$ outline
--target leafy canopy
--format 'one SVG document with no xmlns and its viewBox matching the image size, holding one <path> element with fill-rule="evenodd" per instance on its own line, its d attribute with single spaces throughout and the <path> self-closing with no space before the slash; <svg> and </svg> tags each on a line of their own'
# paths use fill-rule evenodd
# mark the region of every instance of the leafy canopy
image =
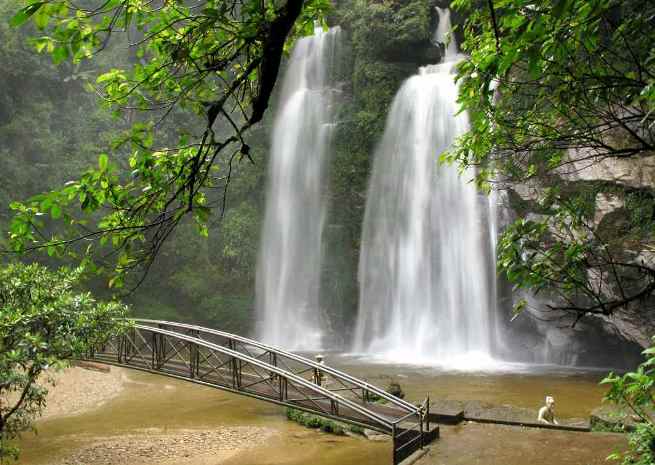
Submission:
<svg viewBox="0 0 655 465">
<path fill-rule="evenodd" d="M 120 285 L 127 272 L 150 264 L 164 242 L 185 216 L 193 216 L 202 234 L 207 234 L 207 223 L 214 208 L 224 209 L 233 162 L 250 157 L 250 148 L 243 137 L 247 130 L 262 119 L 277 78 L 282 54 L 295 37 L 312 32 L 331 4 L 326 0 L 264 0 L 206 0 L 202 2 L 122 0 L 73 2 L 66 0 L 26 1 L 11 21 L 16 27 L 30 20 L 42 32 L 31 40 L 38 51 L 50 54 L 55 62 L 90 60 L 113 42 L 126 44 L 133 57 L 130 67 L 111 69 L 97 78 L 95 90 L 101 96 L 103 104 L 132 123 L 107 152 L 98 155 L 98 165 L 59 189 L 10 205 L 15 212 L 10 233 L 11 246 L 15 253 L 44 248 L 51 255 L 84 252 L 86 265 L 112 268 L 114 276 L 110 284 Z M 85 250 L 73 246 L 83 241 L 88 245 Z"/>
</svg>

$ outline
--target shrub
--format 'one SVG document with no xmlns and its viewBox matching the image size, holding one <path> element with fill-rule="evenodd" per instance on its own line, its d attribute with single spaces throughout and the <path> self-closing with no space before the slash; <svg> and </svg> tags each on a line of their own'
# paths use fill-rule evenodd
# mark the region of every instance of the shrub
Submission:
<svg viewBox="0 0 655 465">
<path fill-rule="evenodd" d="M 319 429 L 324 432 L 339 435 L 345 434 L 345 425 L 313 414 L 304 412 L 300 410 L 288 407 L 286 413 L 288 419 L 308 428 Z"/>
<path fill-rule="evenodd" d="M 18 449 L 11 444 L 22 432 L 31 429 L 34 420 L 39 416 L 46 405 L 47 387 L 48 380 L 43 378 L 49 368 L 63 367 L 68 359 L 82 356 L 90 350 L 121 330 L 126 324 L 121 318 L 126 314 L 126 307 L 116 302 L 106 303 L 97 302 L 89 293 L 78 293 L 74 291 L 82 271 L 62 269 L 55 273 L 40 265 L 12 264 L 0 270 L 0 462 L 18 457 Z"/>
<path fill-rule="evenodd" d="M 652 465 L 655 461 L 655 418 L 653 413 L 655 409 L 655 400 L 654 396 L 655 384 L 655 345 L 643 352 L 647 359 L 634 371 L 621 376 L 611 373 L 600 383 L 610 385 L 610 389 L 604 399 L 630 412 L 637 421 L 635 428 L 629 434 L 629 450 L 624 453 L 613 453 L 609 458 L 616 460 L 622 460 L 622 465 Z"/>
</svg>

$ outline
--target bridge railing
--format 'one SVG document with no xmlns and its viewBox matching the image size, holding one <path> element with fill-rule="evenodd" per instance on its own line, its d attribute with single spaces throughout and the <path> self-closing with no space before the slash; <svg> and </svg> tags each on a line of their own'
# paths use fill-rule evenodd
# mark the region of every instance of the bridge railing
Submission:
<svg viewBox="0 0 655 465">
<path fill-rule="evenodd" d="M 135 324 L 121 335 L 110 339 L 90 352 L 86 359 L 165 375 L 242 394 L 383 432 L 392 435 L 394 464 L 399 463 L 418 449 L 429 443 L 438 436 L 438 429 L 429 430 L 429 398 L 421 405 L 415 406 L 352 376 L 304 357 L 236 335 L 193 325 L 155 320 L 135 320 Z M 371 401 L 372 393 L 388 401 L 385 406 Z"/>
<path fill-rule="evenodd" d="M 379 388 L 328 365 L 320 364 L 309 358 L 241 336 L 222 331 L 190 324 L 157 320 L 135 319 L 137 323 L 150 326 L 184 332 L 200 339 L 207 340 L 254 358 L 265 361 L 271 365 L 278 366 L 289 372 L 302 377 L 322 386 L 329 391 L 343 396 L 347 396 L 363 404 L 370 404 L 382 399 L 390 406 L 395 408 L 388 410 L 389 419 L 393 422 L 414 416 L 416 419 L 427 418 L 428 413 L 425 409 L 425 403 L 418 407 Z"/>
<path fill-rule="evenodd" d="M 390 433 L 393 427 L 390 418 L 368 409 L 359 403 L 323 388 L 302 377 L 286 371 L 280 367 L 211 342 L 164 329 L 136 324 L 120 337 L 112 339 L 88 354 L 87 359 L 162 374 L 212 386 L 312 412 L 325 416 Z"/>
</svg>

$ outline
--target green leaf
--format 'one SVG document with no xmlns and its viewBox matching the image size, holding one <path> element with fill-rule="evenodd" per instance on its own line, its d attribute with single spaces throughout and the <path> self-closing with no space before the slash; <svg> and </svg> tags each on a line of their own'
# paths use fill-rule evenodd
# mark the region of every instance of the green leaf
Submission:
<svg viewBox="0 0 655 465">
<path fill-rule="evenodd" d="M 52 53 L 53 63 L 58 64 L 62 62 L 67 59 L 69 54 L 68 49 L 66 46 L 57 46 L 59 47 L 55 47 L 54 51 Z"/>
<path fill-rule="evenodd" d="M 196 215 L 199 221 L 203 223 L 207 222 L 209 218 L 211 213 L 211 209 L 207 207 L 198 205 L 196 205 L 195 208 Z"/>
<path fill-rule="evenodd" d="M 51 216 L 53 219 L 57 219 L 61 217 L 62 211 L 60 206 L 56 204 L 54 205 L 53 205 L 50 211 Z"/>
<path fill-rule="evenodd" d="M 10 19 L 9 24 L 13 27 L 18 27 L 23 24 L 43 6 L 46 2 L 38 2 L 33 4 L 32 4 L 25 7 L 20 10 Z"/>
<path fill-rule="evenodd" d="M 564 12 L 565 11 L 566 11 L 569 5 L 569 0 L 557 0 L 554 7 L 552 12 L 553 16 L 557 18 L 561 17 Z"/>
<path fill-rule="evenodd" d="M 611 461 L 616 461 L 621 459 L 621 454 L 617 452 L 615 452 L 607 456 L 606 460 Z"/>
<path fill-rule="evenodd" d="M 106 171 L 106 170 L 108 166 L 108 156 L 106 153 L 102 153 L 99 157 L 98 161 L 99 169 L 102 171 Z"/>
</svg>

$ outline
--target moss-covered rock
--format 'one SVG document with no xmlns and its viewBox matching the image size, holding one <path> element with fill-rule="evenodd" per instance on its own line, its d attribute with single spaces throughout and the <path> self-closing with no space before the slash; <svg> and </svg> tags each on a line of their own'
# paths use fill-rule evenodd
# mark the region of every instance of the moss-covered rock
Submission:
<svg viewBox="0 0 655 465">
<path fill-rule="evenodd" d="M 393 1 L 374 2 L 358 0 L 354 2 L 352 6 L 355 18 L 351 26 L 353 30 L 353 43 L 356 53 L 367 55 L 388 61 L 396 61 L 400 60 L 416 63 L 426 59 L 426 53 L 430 48 L 431 32 L 430 28 L 431 20 L 429 2 L 425 0 Z"/>
<path fill-rule="evenodd" d="M 356 54 L 362 56 L 366 55 L 387 61 L 397 61 L 420 62 L 430 53 L 434 16 L 430 0 L 388 0 L 382 1 L 360 0 L 342 2 L 338 7 L 335 20 L 345 28 L 352 31 L 352 44 Z"/>
</svg>

